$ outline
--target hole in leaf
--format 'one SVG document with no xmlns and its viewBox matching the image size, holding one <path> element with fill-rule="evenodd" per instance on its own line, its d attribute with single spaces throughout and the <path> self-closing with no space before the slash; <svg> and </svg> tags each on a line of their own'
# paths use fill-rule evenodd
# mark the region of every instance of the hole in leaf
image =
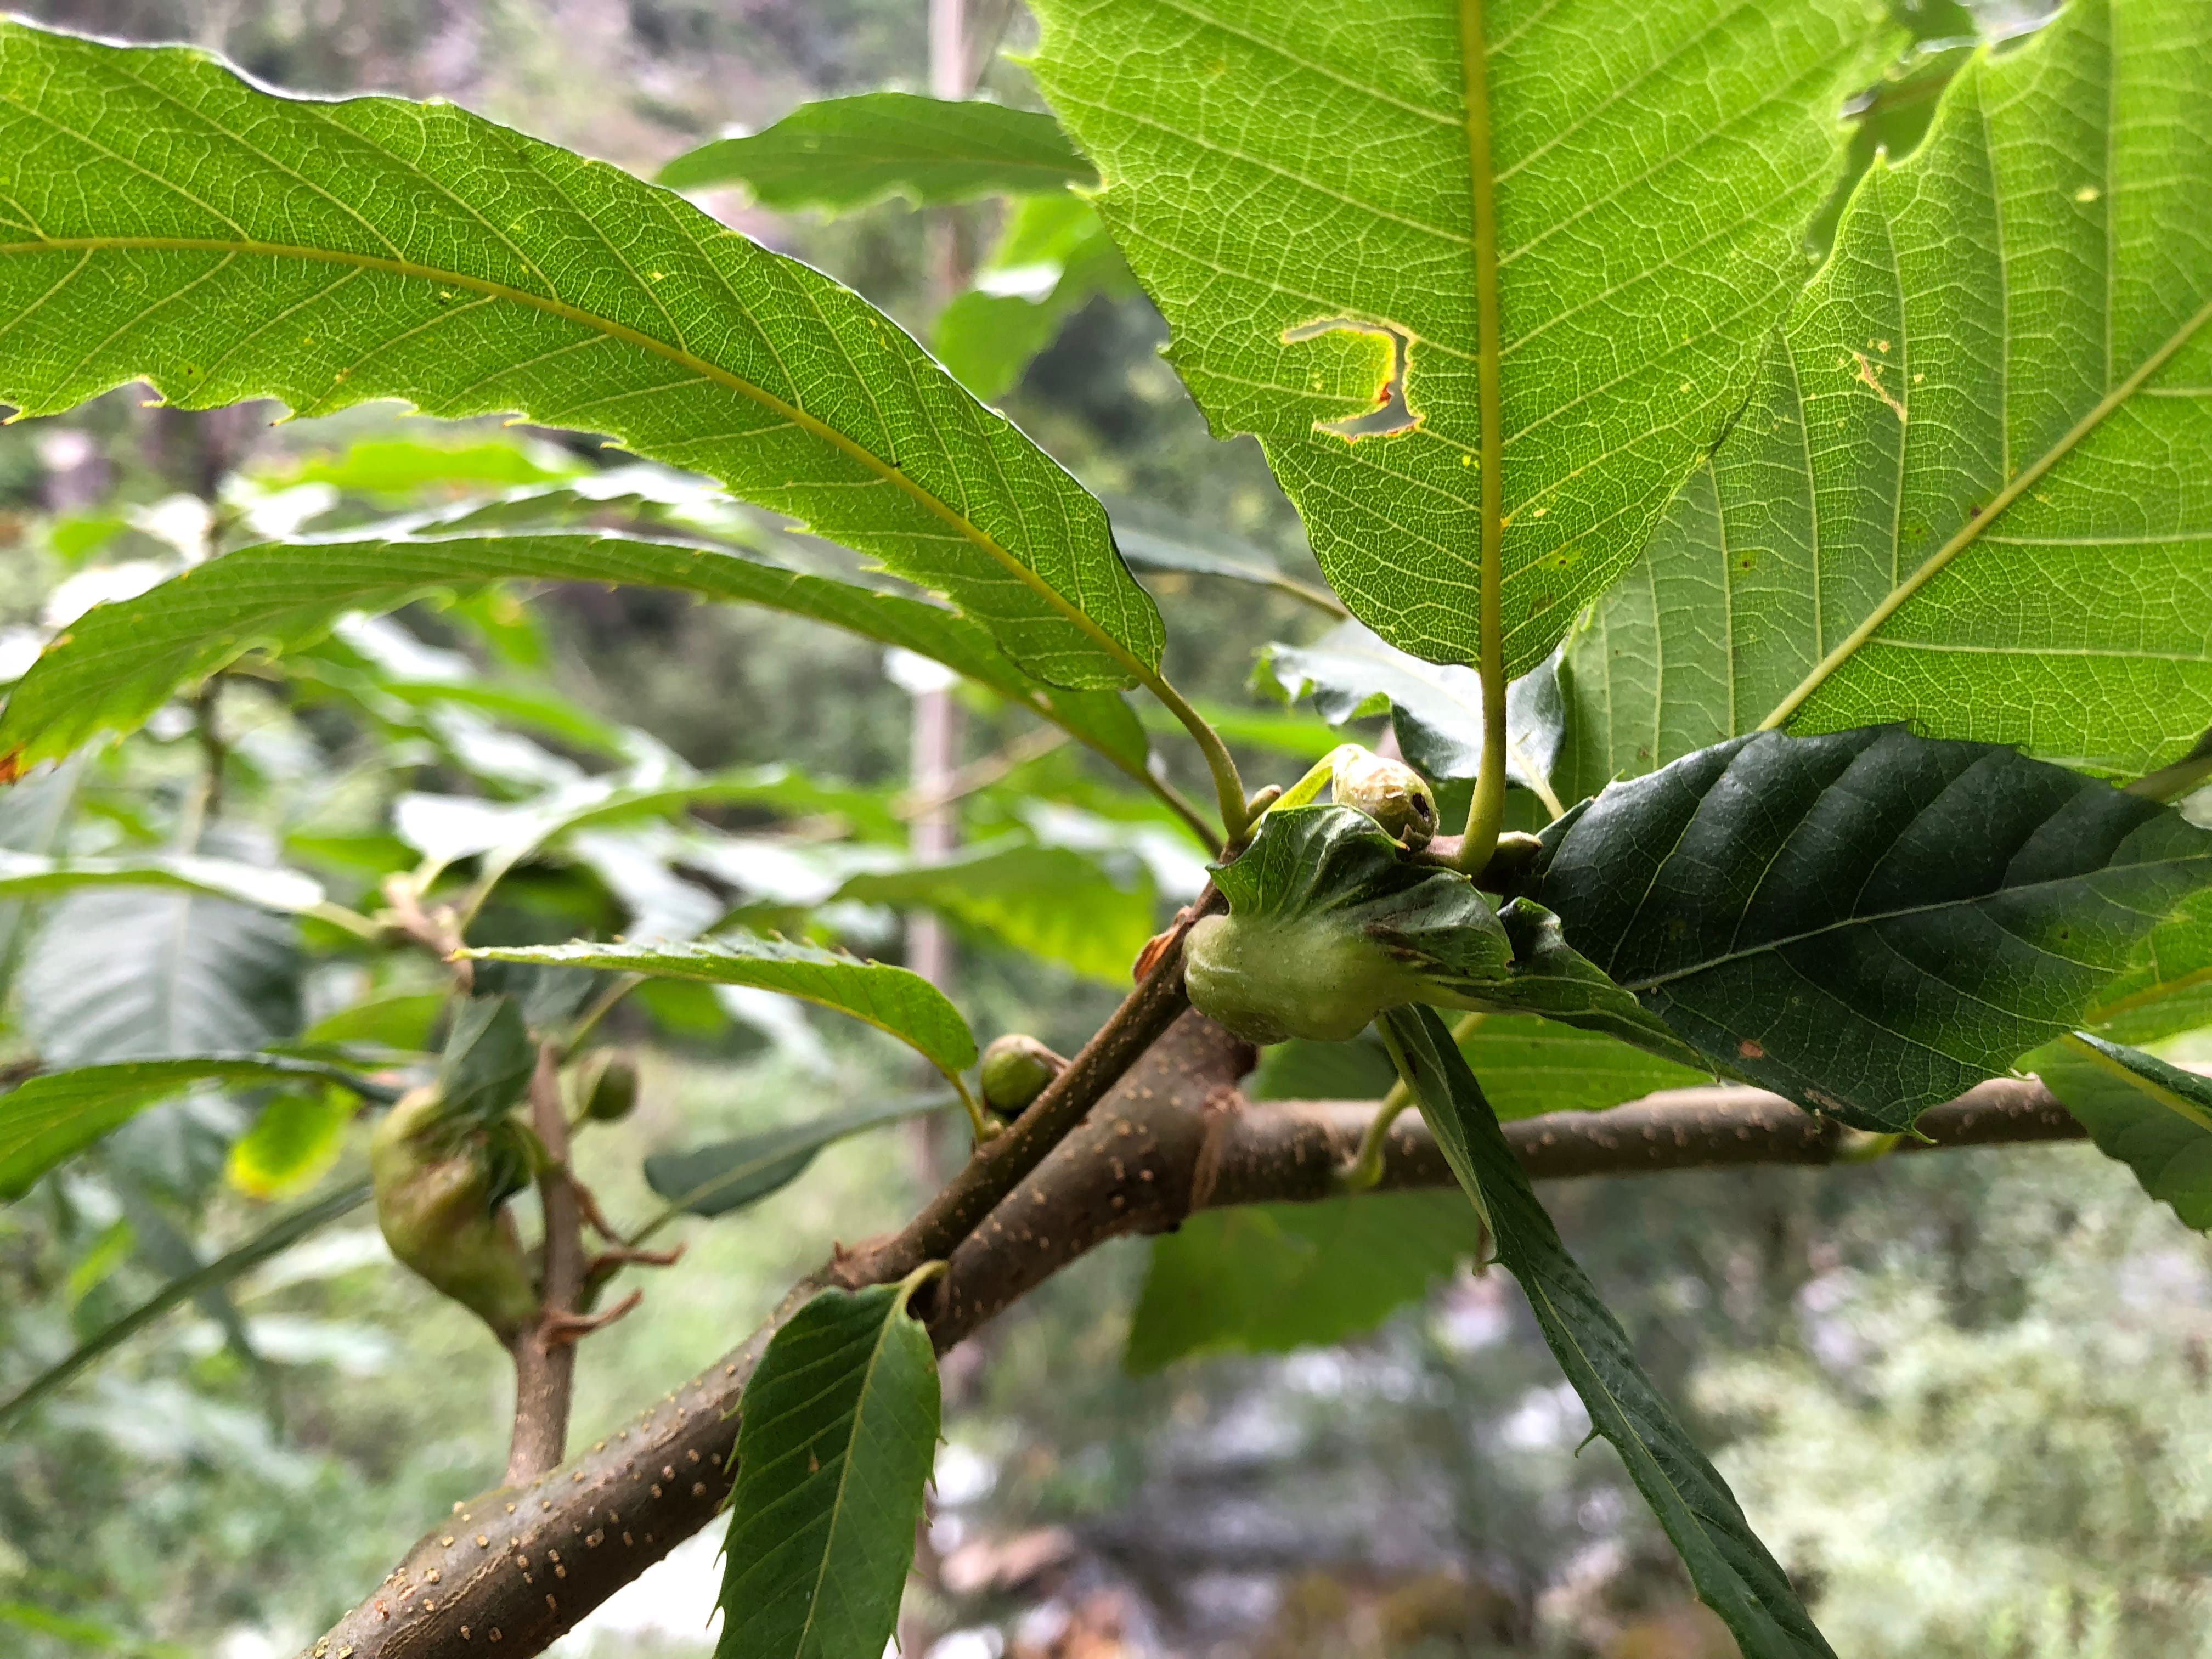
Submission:
<svg viewBox="0 0 2212 1659">
<path fill-rule="evenodd" d="M 1392 368 L 1389 378 L 1377 389 L 1373 410 L 1335 421 L 1314 422 L 1314 429 L 1355 443 L 1367 438 L 1395 435 L 1418 428 L 1422 421 L 1407 400 L 1406 387 L 1410 351 L 1409 336 L 1389 323 L 1363 321 L 1347 317 L 1320 319 L 1285 331 L 1282 338 L 1292 343 L 1333 331 L 1346 331 L 1386 337 L 1392 345 Z"/>
</svg>

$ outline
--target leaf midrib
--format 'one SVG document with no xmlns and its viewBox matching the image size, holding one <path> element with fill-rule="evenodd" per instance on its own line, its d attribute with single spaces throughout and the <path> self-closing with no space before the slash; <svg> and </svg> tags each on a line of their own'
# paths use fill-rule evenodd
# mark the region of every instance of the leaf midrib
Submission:
<svg viewBox="0 0 2212 1659">
<path fill-rule="evenodd" d="M 1715 955 L 1686 967 L 1641 979 L 1619 981 L 1626 989 L 1636 992 L 1649 989 L 1856 927 L 1869 926 L 1949 909 L 1980 906 L 1996 900 L 2087 881 L 2118 871 L 2148 871 L 2212 860 L 2212 854 L 2195 854 L 2176 858 L 2142 861 L 2122 866 L 2109 865 L 2085 873 L 1998 888 L 1992 892 L 1846 917 L 1816 928 Z M 2063 961 L 2074 961 L 2039 945 L 2030 945 L 2038 954 Z"/>
<path fill-rule="evenodd" d="M 796 1651 L 805 1654 L 821 1604 L 820 1596 L 838 1540 L 840 1524 L 845 1515 L 846 1490 L 855 1462 L 854 1454 L 878 1369 L 889 1344 L 894 1322 L 905 1316 L 906 1295 L 896 1295 L 886 1316 L 878 1329 L 862 1377 L 851 1421 L 850 1429 L 844 1440 L 844 1453 L 836 1492 L 832 1500 L 824 1545 L 808 1595 L 806 1617 L 798 1635 Z"/>
<path fill-rule="evenodd" d="M 485 278 L 398 258 L 240 238 L 134 236 L 40 238 L 25 242 L 0 243 L 0 257 L 77 250 L 89 255 L 112 251 L 202 252 L 297 259 L 452 285 L 556 316 L 668 360 L 784 417 L 803 431 L 835 448 L 896 488 L 950 526 L 1084 634 L 1139 682 L 1156 688 L 1159 674 L 963 514 L 860 443 L 819 418 L 747 380 L 683 348 L 562 300 Z"/>
<path fill-rule="evenodd" d="M 1825 656 L 1761 723 L 1758 730 L 1775 730 L 1787 724 L 1832 675 L 1850 661 L 1898 612 L 1962 551 L 1975 544 L 2022 495 L 2078 447 L 2189 343 L 2212 316 L 2212 301 L 2209 301 L 2151 352 L 2125 380 L 2106 394 L 2048 449 L 2007 483 L 1978 514 L 1972 516 L 1875 607 L 1849 635 Z M 1785 343 L 1784 349 L 1794 364 L 1796 350 Z"/>
</svg>

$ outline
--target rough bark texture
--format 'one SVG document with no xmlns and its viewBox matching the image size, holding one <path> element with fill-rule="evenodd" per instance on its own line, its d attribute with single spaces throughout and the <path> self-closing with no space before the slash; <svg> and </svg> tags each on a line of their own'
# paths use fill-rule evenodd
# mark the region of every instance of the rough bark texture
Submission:
<svg viewBox="0 0 2212 1659">
<path fill-rule="evenodd" d="M 491 1650 L 516 1659 L 538 1652 L 714 1516 L 728 1492 L 738 1397 L 772 1332 L 828 1280 L 828 1273 L 801 1283 L 747 1340 L 607 1440 L 528 1485 L 486 1493 L 420 1541 L 375 1594 L 315 1644 L 314 1659 L 438 1659 Z M 1194 1210 L 1248 1202 L 1315 1200 L 1332 1195 L 1334 1170 L 1352 1157 L 1373 1102 L 1249 1102 L 1236 1085 L 1250 1062 L 1249 1048 L 1194 1014 L 1183 1013 L 1062 1143 L 1044 1152 L 957 1249 L 931 1316 L 931 1334 L 941 1352 L 1066 1264 L 1111 1236 L 1166 1231 Z M 1540 1116 L 1506 1126 L 1513 1147 L 1538 1179 L 1768 1163 L 1832 1164 L 1852 1145 L 1842 1133 L 1777 1097 L 1747 1089 L 1697 1089 L 1663 1094 L 1607 1112 Z M 1926 1143 L 1900 1142 L 1899 1150 L 2077 1139 L 2084 1133 L 2049 1094 L 2030 1081 L 1989 1083 L 1922 1118 Z M 1389 1137 L 1385 1188 L 1448 1186 L 1452 1179 L 1425 1126 L 1409 1115 Z M 880 1248 L 869 1260 L 898 1260 Z M 841 1279 L 860 1256 L 839 1263 Z"/>
</svg>

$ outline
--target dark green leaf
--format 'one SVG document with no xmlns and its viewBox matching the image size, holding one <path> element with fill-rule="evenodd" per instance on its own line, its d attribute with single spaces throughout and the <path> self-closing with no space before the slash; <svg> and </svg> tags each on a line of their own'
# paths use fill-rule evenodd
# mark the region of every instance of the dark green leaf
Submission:
<svg viewBox="0 0 2212 1659">
<path fill-rule="evenodd" d="M 1067 848 L 1023 845 L 994 848 L 988 844 L 945 862 L 854 876 L 843 884 L 837 898 L 933 909 L 1020 950 L 1057 962 L 1087 977 L 1125 986 L 1135 958 L 1156 929 L 1156 902 L 1150 876 L 1139 868 L 1119 878 L 1095 859 Z"/>
<path fill-rule="evenodd" d="M 279 1084 L 308 1079 L 358 1086 L 350 1073 L 318 1062 L 249 1054 L 234 1054 L 95 1065 L 33 1077 L 0 1097 L 0 1200 L 19 1198 L 40 1176 L 146 1109 L 201 1083 Z"/>
<path fill-rule="evenodd" d="M 676 1207 L 701 1217 L 716 1217 L 750 1206 L 799 1177 L 823 1148 L 856 1133 L 958 1105 L 955 1097 L 939 1096 L 891 1102 L 676 1152 L 655 1154 L 644 1159 L 644 1177 L 652 1190 Z"/>
<path fill-rule="evenodd" d="M 48 1066 L 70 1067 L 128 1059 L 251 1051 L 290 1038 L 300 1030 L 301 963 L 296 926 L 289 918 L 191 891 L 94 890 L 77 893 L 51 907 L 21 972 L 23 1024 Z"/>
<path fill-rule="evenodd" d="M 896 92 L 876 92 L 805 103 L 758 134 L 717 140 L 677 158 L 661 169 L 659 183 L 685 191 L 743 184 L 759 205 L 775 210 L 851 210 L 898 194 L 920 205 L 936 205 L 993 196 L 1057 191 L 1094 182 L 1096 175 L 1049 116 L 980 100 L 947 100 Z"/>
<path fill-rule="evenodd" d="M 1603 794 L 1545 832 L 1545 860 L 1528 890 L 1564 923 L 1566 941 L 1714 1064 L 1859 1127 L 1893 1132 L 2069 1030 L 2130 962 L 2157 921 L 2212 882 L 2212 836 L 2161 805 L 1997 746 L 1922 738 L 1890 726 L 1800 739 L 1770 732 L 1717 745 Z"/>
<path fill-rule="evenodd" d="M 1339 1343 L 1365 1334 L 1481 1249 L 1480 1221 L 1457 1193 L 1415 1193 L 1362 1194 L 1310 1204 L 1262 1205 L 1200 1212 L 1153 1242 L 1150 1268 L 1134 1315 L 1124 1360 L 1128 1370 L 1142 1375 L 1188 1355 L 1216 1352 L 1282 1352 L 1304 1346 Z"/>
<path fill-rule="evenodd" d="M 895 1626 L 939 1436 L 939 1395 L 934 1358 L 927 1330 L 907 1312 L 912 1279 L 904 1285 L 819 1293 L 774 1335 L 744 1394 L 737 1448 L 738 1472 L 720 1604 L 725 1620 L 715 1659 L 877 1659 Z"/>
<path fill-rule="evenodd" d="M 442 993 L 431 992 L 387 996 L 357 1004 L 340 1011 L 312 1025 L 300 1036 L 301 1044 L 368 1044 L 401 1052 L 423 1052 L 428 1049 L 433 1031 L 447 1000 Z"/>
<path fill-rule="evenodd" d="M 504 1118 L 526 1093 L 537 1060 L 536 1045 L 532 1042 L 520 1005 L 512 995 L 474 995 L 464 1002 L 455 1016 L 441 1056 L 438 1078 L 447 1114 L 455 1121 L 491 1125 Z"/>
<path fill-rule="evenodd" d="M 1407 1010 L 1388 1015 L 1388 1025 L 1409 1066 L 1407 1079 L 1459 1182 L 1490 1221 L 1498 1259 L 1518 1280 L 1550 1347 L 1588 1411 L 1594 1428 L 1619 1450 L 1632 1480 L 1684 1559 L 1700 1598 L 1726 1621 L 1747 1659 L 1835 1659 L 1780 1567 L 1753 1534 L 1732 1494 L 1642 1370 L 1624 1331 L 1565 1247 L 1439 1016 L 1429 1010 Z"/>
<path fill-rule="evenodd" d="M 904 1041 L 950 1078 L 975 1063 L 978 1048 L 960 1012 L 928 981 L 907 969 L 800 943 L 732 933 L 695 943 L 574 943 L 542 946 L 486 948 L 466 951 L 469 958 L 664 975 L 719 984 L 754 987 L 788 994 L 848 1014 Z"/>
<path fill-rule="evenodd" d="M 730 550 L 583 533 L 412 539 L 344 539 L 252 546 L 204 564 L 132 599 L 97 606 L 73 624 L 66 641 L 43 655 L 13 692 L 0 720 L 0 750 L 15 749 L 26 762 L 69 753 L 102 731 L 134 731 L 179 687 L 226 665 L 252 649 L 289 651 L 320 640 L 342 615 L 389 611 L 425 596 L 500 579 L 602 582 L 665 587 L 729 602 L 758 605 L 824 623 L 932 659 L 1065 726 L 1124 767 L 1143 769 L 1147 744 L 1125 701 L 1112 693 L 1049 690 L 1023 672 L 975 623 L 935 605 L 779 567 Z"/>
<path fill-rule="evenodd" d="M 0 191 L 15 240 L 0 245 L 0 396 L 33 415 L 58 412 L 127 380 L 149 379 L 172 404 L 195 409 L 270 396 L 309 416 L 390 398 L 441 417 L 515 412 L 542 424 L 605 433 L 635 453 L 716 477 L 735 493 L 953 597 L 1031 672 L 1060 684 L 1110 690 L 1152 672 L 1163 643 L 1158 610 L 1114 555 L 1104 511 L 1036 446 L 969 396 L 906 335 L 847 288 L 738 235 L 671 193 L 442 103 L 283 99 L 246 84 L 204 52 L 106 46 L 11 23 L 0 31 Z"/>
<path fill-rule="evenodd" d="M 2023 1059 L 2021 1068 L 2039 1074 L 2045 1085 L 2087 1128 L 2101 1152 L 2130 1166 L 2148 1195 L 2169 1204 L 2185 1224 L 2200 1231 L 2212 1231 L 2212 1081 L 2142 1053 L 2084 1033 L 2071 1035 Z"/>
<path fill-rule="evenodd" d="M 190 1275 L 167 1285 L 155 1296 L 98 1332 L 0 1406 L 0 1428 L 3 1428 L 27 1410 L 168 1311 L 210 1291 L 218 1290 L 368 1200 L 372 1192 L 367 1182 L 351 1183 L 282 1215 L 240 1245 Z"/>
</svg>

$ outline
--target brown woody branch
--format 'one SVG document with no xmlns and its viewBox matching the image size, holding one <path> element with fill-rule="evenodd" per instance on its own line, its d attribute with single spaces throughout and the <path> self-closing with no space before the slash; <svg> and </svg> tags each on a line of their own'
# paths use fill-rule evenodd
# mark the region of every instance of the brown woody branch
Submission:
<svg viewBox="0 0 2212 1659">
<path fill-rule="evenodd" d="M 739 1395 L 774 1330 L 828 1280 L 825 1273 L 796 1285 L 770 1319 L 743 1344 L 614 1435 L 534 1481 L 477 1498 L 418 1543 L 371 1599 L 346 1616 L 312 1651 L 317 1659 L 430 1659 L 494 1651 L 505 1659 L 535 1654 L 714 1516 L 728 1491 Z M 1367 1102 L 1249 1103 L 1236 1085 L 1251 1060 L 1249 1048 L 1194 1015 L 1183 1014 L 1058 1146 L 1047 1149 L 956 1249 L 930 1327 L 940 1352 L 1097 1243 L 1123 1233 L 1166 1231 L 1195 1210 L 1259 1201 L 1309 1201 L 1334 1194 L 1334 1170 L 1351 1157 L 1374 1104 Z M 1698 1089 L 1662 1094 L 1603 1113 L 1550 1115 L 1508 1125 L 1510 1141 L 1538 1179 L 1766 1164 L 1824 1164 L 1855 1155 L 1849 1133 L 1757 1090 Z M 2000 1079 L 1925 1115 L 1920 1123 L 1929 1148 L 2079 1139 L 2083 1130 L 2039 1084 Z M 1451 1177 L 1424 1125 L 1406 1120 L 1389 1137 L 1382 1183 L 1387 1189 L 1449 1185 Z M 896 1262 L 889 1248 L 841 1258 L 841 1279 L 861 1259 Z"/>
</svg>

